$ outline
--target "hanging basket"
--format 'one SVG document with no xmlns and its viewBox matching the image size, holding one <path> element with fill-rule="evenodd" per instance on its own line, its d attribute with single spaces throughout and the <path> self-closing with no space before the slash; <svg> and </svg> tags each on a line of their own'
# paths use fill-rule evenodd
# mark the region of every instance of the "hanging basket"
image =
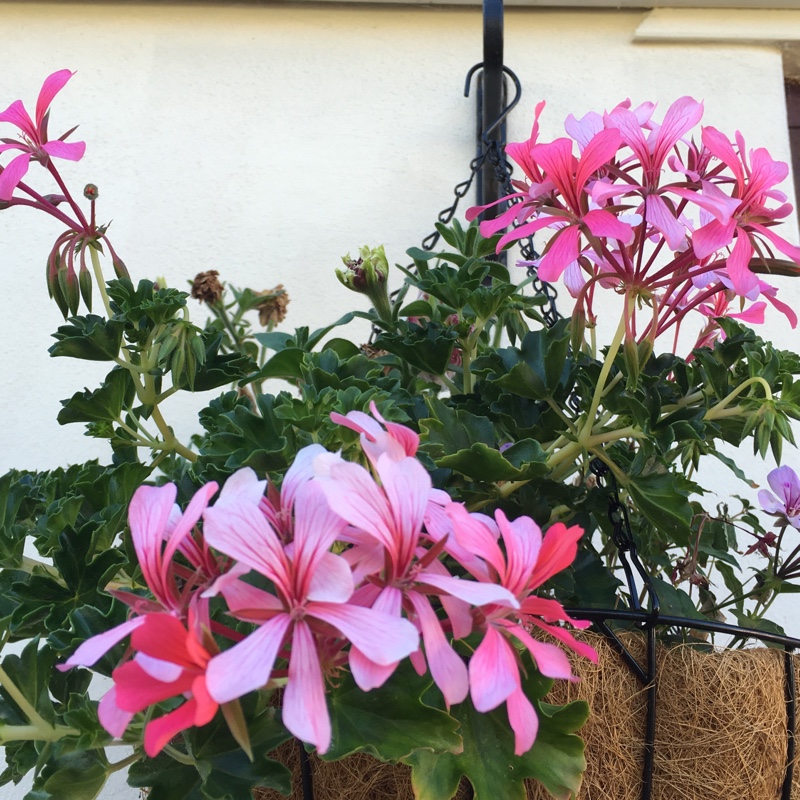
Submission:
<svg viewBox="0 0 800 800">
<path fill-rule="evenodd" d="M 691 646 L 657 646 L 657 709 L 652 792 L 652 800 L 775 800 L 781 796 L 785 776 L 788 735 L 784 652 L 759 646 L 740 650 L 703 651 Z M 585 635 L 601 655 L 597 666 L 583 660 L 574 666 L 582 678 L 576 685 L 558 681 L 547 701 L 560 704 L 579 698 L 588 701 L 592 711 L 588 722 L 580 732 L 586 743 L 587 768 L 578 800 L 641 800 L 647 693 L 633 673 L 602 635 Z M 364 754 L 329 764 L 311 756 L 314 800 L 413 800 L 409 767 L 383 764 Z M 295 790 L 291 800 L 304 800 L 300 774 L 299 751 L 295 743 L 288 743 L 276 755 L 293 770 Z M 646 654 L 646 638 L 636 633 L 619 637 L 633 656 L 642 663 Z M 529 800 L 546 800 L 551 797 L 541 786 L 531 781 L 528 787 Z M 283 800 L 278 791 L 259 789 L 254 795 L 255 800 Z M 800 767 L 795 771 L 790 798 L 800 800 Z M 473 794 L 463 784 L 456 800 L 468 800 Z M 800 679 L 800 658 L 793 657 L 794 671 Z"/>
</svg>

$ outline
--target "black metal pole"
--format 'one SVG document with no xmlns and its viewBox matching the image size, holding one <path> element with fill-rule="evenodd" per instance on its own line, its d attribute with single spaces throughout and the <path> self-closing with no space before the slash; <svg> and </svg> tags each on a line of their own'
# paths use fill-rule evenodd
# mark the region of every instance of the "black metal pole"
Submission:
<svg viewBox="0 0 800 800">
<path fill-rule="evenodd" d="M 479 97 L 480 107 L 478 139 L 479 155 L 488 149 L 487 140 L 497 142 L 500 146 L 504 145 L 504 121 L 490 129 L 501 117 L 503 109 L 503 8 L 503 0 L 483 0 L 483 67 L 480 79 L 480 88 Z M 477 187 L 478 205 L 485 205 L 501 198 L 502 188 L 497 176 L 495 165 L 487 158 L 477 177 Z M 494 218 L 497 209 L 492 208 L 484 212 L 484 219 Z"/>
</svg>

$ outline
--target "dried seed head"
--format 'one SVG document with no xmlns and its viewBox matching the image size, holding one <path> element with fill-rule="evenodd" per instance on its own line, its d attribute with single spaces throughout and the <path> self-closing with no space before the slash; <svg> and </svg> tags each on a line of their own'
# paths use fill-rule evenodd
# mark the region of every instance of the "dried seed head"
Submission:
<svg viewBox="0 0 800 800">
<path fill-rule="evenodd" d="M 210 270 L 196 274 L 191 289 L 191 296 L 199 301 L 212 305 L 216 303 L 221 299 L 224 288 L 218 278 L 219 274 L 217 270 Z"/>
<path fill-rule="evenodd" d="M 290 298 L 285 289 L 283 284 L 279 284 L 271 289 L 260 292 L 257 294 L 265 298 L 255 306 L 259 312 L 259 321 L 262 326 L 267 327 L 271 327 L 280 323 L 285 319 Z"/>
</svg>

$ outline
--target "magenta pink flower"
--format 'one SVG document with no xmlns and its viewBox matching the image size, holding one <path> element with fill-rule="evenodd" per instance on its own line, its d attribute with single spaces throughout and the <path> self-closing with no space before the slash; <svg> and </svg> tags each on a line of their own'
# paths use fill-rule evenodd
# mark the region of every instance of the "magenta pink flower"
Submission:
<svg viewBox="0 0 800 800">
<path fill-rule="evenodd" d="M 49 140 L 48 133 L 49 107 L 55 97 L 74 73 L 67 70 L 59 70 L 46 78 L 38 96 L 35 113 L 35 121 L 30 116 L 20 100 L 15 101 L 4 111 L 0 113 L 0 122 L 9 122 L 18 128 L 22 135 L 22 141 L 4 138 L 0 140 L 0 153 L 10 150 L 20 150 L 21 154 L 12 159 L 0 173 L 0 200 L 9 202 L 16 187 L 27 172 L 30 160 L 34 159 L 46 166 L 53 157 L 74 161 L 81 160 L 85 151 L 85 142 L 64 142 L 71 131 L 56 140 Z"/>
<path fill-rule="evenodd" d="M 316 480 L 302 484 L 294 496 L 293 542 L 286 549 L 260 509 L 255 487 L 262 486 L 250 470 L 240 470 L 225 486 L 216 505 L 205 512 L 205 534 L 212 545 L 273 582 L 275 595 L 235 581 L 224 585 L 221 591 L 229 601 L 232 613 L 261 623 L 257 630 L 210 661 L 207 673 L 208 692 L 218 702 L 226 702 L 267 684 L 274 672 L 276 660 L 284 654 L 288 659 L 288 676 L 283 699 L 283 722 L 296 737 L 315 745 L 322 754 L 330 747 L 331 727 L 325 699 L 325 656 L 332 640 L 340 640 L 334 651 L 340 650 L 349 639 L 373 664 L 391 666 L 418 648 L 418 634 L 409 621 L 349 602 L 354 590 L 352 574 L 345 559 L 328 551 L 345 524 L 329 507 Z"/>
<path fill-rule="evenodd" d="M 505 701 L 511 726 L 515 733 L 515 754 L 521 755 L 532 747 L 538 730 L 538 720 L 534 709 L 521 687 L 519 652 L 511 640 L 516 639 L 530 654 L 542 675 L 553 678 L 573 679 L 571 668 L 564 652 L 555 645 L 534 639 L 530 633 L 531 628 L 539 628 L 592 661 L 597 662 L 597 653 L 592 647 L 575 639 L 569 631 L 552 623 L 567 622 L 578 628 L 588 627 L 589 623 L 573 621 L 556 600 L 537 597 L 534 593 L 545 581 L 572 563 L 577 552 L 577 543 L 584 532 L 576 526 L 568 528 L 561 523 L 551 526 L 544 538 L 535 522 L 526 516 L 510 523 L 500 509 L 494 514 L 505 548 L 505 555 L 490 529 L 480 518 L 469 514 L 463 506 L 455 503 L 448 507 L 457 539 L 487 562 L 491 570 L 491 579 L 507 589 L 519 601 L 519 611 L 504 605 L 489 605 L 481 608 L 479 626 L 484 635 L 469 663 L 470 694 L 475 708 L 481 712 L 491 711 Z"/>
<path fill-rule="evenodd" d="M 350 411 L 346 416 L 333 411 L 330 416 L 332 421 L 360 433 L 361 448 L 374 466 L 379 456 L 384 453 L 394 460 L 416 455 L 419 444 L 419 436 L 409 428 L 403 425 L 385 420 L 380 414 L 375 403 L 371 400 L 370 407 L 372 417 L 360 411 Z"/>
</svg>

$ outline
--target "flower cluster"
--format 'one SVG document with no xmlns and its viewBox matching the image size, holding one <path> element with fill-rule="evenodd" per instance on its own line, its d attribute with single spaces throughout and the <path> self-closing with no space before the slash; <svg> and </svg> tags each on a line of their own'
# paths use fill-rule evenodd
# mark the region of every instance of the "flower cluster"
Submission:
<svg viewBox="0 0 800 800">
<path fill-rule="evenodd" d="M 573 561 L 582 529 L 555 524 L 544 535 L 527 516 L 510 522 L 500 510 L 493 518 L 471 512 L 432 485 L 428 474 L 415 455 L 420 438 L 409 428 L 384 420 L 373 405 L 372 416 L 356 411 L 333 419 L 358 432 L 369 469 L 313 444 L 300 451 L 278 490 L 245 468 L 228 478 L 214 505 L 209 504 L 218 487 L 213 481 L 199 489 L 182 515 L 175 504 L 176 486 L 140 487 L 131 502 L 129 519 L 133 543 L 152 599 L 117 591 L 133 612 L 126 622 L 84 642 L 62 668 L 93 665 L 114 646 L 130 636 L 128 653 L 113 675 L 114 685 L 99 705 L 101 722 L 112 735 L 121 736 L 135 714 L 169 698 L 185 698 L 177 708 L 146 723 L 145 751 L 153 757 L 180 731 L 209 722 L 219 709 L 260 688 L 283 686 L 283 722 L 292 733 L 324 753 L 331 744 L 331 725 L 325 698 L 326 680 L 348 666 L 358 686 L 365 691 L 380 687 L 407 656 L 421 675 L 428 669 L 449 707 L 470 698 L 478 711 L 490 711 L 505 701 L 518 755 L 532 748 L 538 726 L 536 712 L 520 686 L 526 650 L 543 676 L 572 680 L 570 663 L 558 645 L 534 638 L 534 630 L 543 631 L 594 661 L 597 653 L 556 623 L 587 624 L 571 621 L 558 601 L 536 596 L 537 588 Z M 472 636 L 475 649 L 468 661 L 456 648 L 455 642 Z M 224 598 L 225 614 L 210 613 L 214 597 Z M 241 635 L 239 622 L 252 623 L 252 633 Z"/>
<path fill-rule="evenodd" d="M 545 103 L 538 104 L 531 137 L 525 142 L 509 144 L 506 152 L 522 169 L 527 180 L 513 182 L 518 190 L 507 210 L 480 224 L 485 237 L 513 226 L 500 240 L 498 248 L 546 229 L 553 232 L 540 259 L 522 264 L 537 266 L 540 279 L 552 282 L 562 277 L 571 295 L 577 299 L 576 313 L 593 323 L 596 287 L 613 288 L 625 297 L 625 341 L 651 346 L 657 337 L 672 327 L 676 338 L 685 314 L 695 309 L 710 319 L 697 344 L 708 345 L 719 332 L 713 318 L 731 316 L 750 322 L 763 322 L 765 300 L 786 315 L 794 328 L 798 320 L 793 310 L 776 298 L 776 290 L 757 275 L 773 272 L 797 272 L 796 264 L 775 257 L 773 249 L 799 263 L 800 250 L 771 229 L 793 211 L 784 194 L 775 188 L 789 173 L 787 164 L 773 160 L 764 148 L 748 150 L 738 131 L 733 142 L 712 126 L 703 127 L 699 142 L 685 139 L 702 118 L 703 104 L 684 96 L 673 103 L 659 123 L 654 117 L 655 103 L 645 103 L 633 109 L 627 100 L 603 115 L 592 111 L 579 120 L 570 115 L 564 125 L 569 136 L 540 143 L 538 120 Z M 467 217 L 472 220 L 489 206 L 470 209 Z M 637 308 L 648 307 L 644 322 L 637 320 Z M 741 310 L 728 309 L 738 296 Z"/>
</svg>

